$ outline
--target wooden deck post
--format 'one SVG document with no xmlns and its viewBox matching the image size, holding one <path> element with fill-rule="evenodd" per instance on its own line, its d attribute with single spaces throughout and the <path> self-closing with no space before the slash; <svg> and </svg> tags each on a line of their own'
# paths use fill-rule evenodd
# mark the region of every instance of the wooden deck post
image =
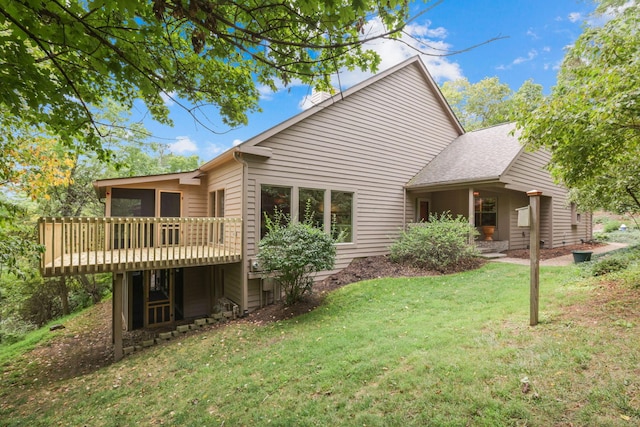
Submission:
<svg viewBox="0 0 640 427">
<path fill-rule="evenodd" d="M 123 355 L 122 321 L 123 299 L 123 287 L 124 273 L 114 273 L 112 301 L 113 311 L 113 317 L 112 321 L 113 329 L 114 359 L 116 362 L 122 359 Z"/>
<path fill-rule="evenodd" d="M 475 201 L 474 190 L 471 186 L 468 190 L 468 221 L 471 226 L 474 227 L 476 226 L 475 221 Z M 469 245 L 473 245 L 475 241 L 475 237 L 472 233 L 469 236 Z"/>
<path fill-rule="evenodd" d="M 530 264 L 530 325 L 534 326 L 538 324 L 539 310 L 539 271 L 540 249 L 540 201 L 541 191 L 533 190 L 526 193 L 530 200 Z"/>
</svg>

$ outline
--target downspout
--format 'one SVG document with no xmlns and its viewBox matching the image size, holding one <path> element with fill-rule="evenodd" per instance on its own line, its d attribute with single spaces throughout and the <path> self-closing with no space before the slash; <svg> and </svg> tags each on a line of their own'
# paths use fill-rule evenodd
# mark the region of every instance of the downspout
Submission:
<svg viewBox="0 0 640 427">
<path fill-rule="evenodd" d="M 406 219 L 406 215 L 407 195 L 407 189 L 405 186 L 403 189 L 404 194 L 403 201 L 403 225 L 402 229 L 406 231 L 407 224 Z"/>
<path fill-rule="evenodd" d="M 245 258 L 247 253 L 247 201 L 248 165 L 246 161 L 242 157 L 241 153 L 234 150 L 233 155 L 234 160 L 241 164 L 243 168 L 241 190 L 241 209 L 242 231 L 241 245 L 242 249 L 241 275 L 242 291 L 241 314 L 245 313 L 248 309 L 248 282 L 247 263 Z"/>
<path fill-rule="evenodd" d="M 475 221 L 475 200 L 474 191 L 473 187 L 469 187 L 468 192 L 468 221 L 471 226 L 474 227 L 476 226 Z M 474 237 L 471 232 L 469 235 L 469 244 L 474 246 Z"/>
</svg>

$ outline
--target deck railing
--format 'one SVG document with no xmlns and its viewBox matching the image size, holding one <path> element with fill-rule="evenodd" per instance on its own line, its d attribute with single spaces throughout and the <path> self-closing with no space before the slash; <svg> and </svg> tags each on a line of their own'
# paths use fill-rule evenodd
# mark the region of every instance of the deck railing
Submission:
<svg viewBox="0 0 640 427">
<path fill-rule="evenodd" d="M 173 218 L 130 217 L 126 218 L 41 218 L 39 222 L 40 243 L 45 247 L 41 259 L 41 270 L 44 276 L 84 273 L 91 273 L 202 265 L 235 262 L 241 260 L 242 220 L 238 218 Z"/>
</svg>

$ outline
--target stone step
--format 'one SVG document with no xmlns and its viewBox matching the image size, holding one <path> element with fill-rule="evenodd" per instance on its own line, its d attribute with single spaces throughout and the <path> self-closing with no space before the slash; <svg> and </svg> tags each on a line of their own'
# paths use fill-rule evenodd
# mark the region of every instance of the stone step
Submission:
<svg viewBox="0 0 640 427">
<path fill-rule="evenodd" d="M 476 246 L 477 251 L 482 254 L 486 253 L 490 253 L 494 251 L 494 249 L 490 247 L 486 247 Z"/>
<path fill-rule="evenodd" d="M 490 252 L 482 252 L 480 255 L 481 257 L 489 259 L 493 259 L 506 257 L 507 255 L 502 253 Z"/>
</svg>

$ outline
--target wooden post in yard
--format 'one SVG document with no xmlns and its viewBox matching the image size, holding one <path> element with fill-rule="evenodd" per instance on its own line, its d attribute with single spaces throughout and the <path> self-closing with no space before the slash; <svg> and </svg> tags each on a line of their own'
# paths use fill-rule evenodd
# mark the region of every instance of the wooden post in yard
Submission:
<svg viewBox="0 0 640 427">
<path fill-rule="evenodd" d="M 123 285 L 124 273 L 113 273 L 114 275 L 112 300 L 113 312 L 112 320 L 113 332 L 114 355 L 114 359 L 116 362 L 122 359 L 123 355 L 122 321 L 123 297 Z"/>
<path fill-rule="evenodd" d="M 539 310 L 539 271 L 540 249 L 540 201 L 541 191 L 533 190 L 526 193 L 530 201 L 530 325 L 534 326 L 538 324 Z"/>
</svg>

